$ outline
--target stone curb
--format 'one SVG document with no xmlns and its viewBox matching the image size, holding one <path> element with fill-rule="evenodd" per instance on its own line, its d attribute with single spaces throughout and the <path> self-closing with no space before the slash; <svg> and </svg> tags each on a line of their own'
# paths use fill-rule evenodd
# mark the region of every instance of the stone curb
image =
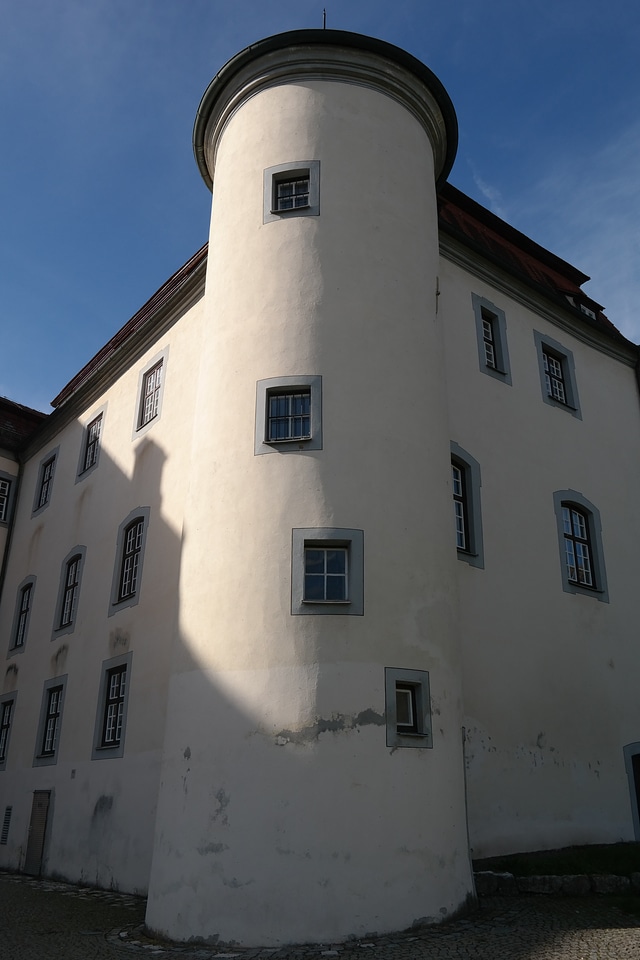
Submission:
<svg viewBox="0 0 640 960">
<path fill-rule="evenodd" d="M 520 877 L 508 872 L 479 871 L 474 874 L 477 895 L 481 897 L 494 896 L 516 896 L 522 894 L 543 894 L 573 896 L 584 896 L 594 894 L 625 894 L 629 893 L 640 894 L 640 873 L 633 873 L 630 877 L 614 875 L 577 875 L 559 876 L 553 875 Z"/>
</svg>

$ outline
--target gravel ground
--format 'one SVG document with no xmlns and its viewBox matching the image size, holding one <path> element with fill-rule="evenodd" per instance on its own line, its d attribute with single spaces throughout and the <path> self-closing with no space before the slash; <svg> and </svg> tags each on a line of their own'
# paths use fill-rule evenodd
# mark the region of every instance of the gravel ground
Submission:
<svg viewBox="0 0 640 960">
<path fill-rule="evenodd" d="M 617 898 L 592 896 L 583 898 L 532 896 L 483 898 L 475 914 L 451 923 L 395 935 L 337 944 L 286 947 L 278 950 L 228 948 L 160 943 L 143 935 L 144 899 L 0 872 L 0 960 L 113 960 L 146 956 L 200 960 L 219 958 L 291 960 L 323 960 L 328 957 L 343 960 L 538 960 L 640 960 L 640 920 L 620 910 Z"/>
</svg>

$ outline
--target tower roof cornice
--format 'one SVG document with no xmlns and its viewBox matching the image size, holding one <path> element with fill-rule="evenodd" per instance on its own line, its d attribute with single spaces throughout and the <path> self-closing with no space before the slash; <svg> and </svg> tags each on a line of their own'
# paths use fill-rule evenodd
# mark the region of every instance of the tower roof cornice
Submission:
<svg viewBox="0 0 640 960">
<path fill-rule="evenodd" d="M 263 89 L 301 80 L 330 80 L 363 85 L 376 89 L 399 102 L 415 116 L 425 129 L 433 148 L 437 183 L 445 182 L 454 162 L 458 139 L 457 119 L 451 99 L 435 74 L 419 60 L 403 50 L 385 41 L 346 31 L 309 29 L 288 32 L 269 37 L 249 46 L 230 59 L 213 78 L 201 100 L 194 123 L 193 148 L 199 170 L 207 186 L 212 190 L 217 146 L 221 132 L 230 118 L 243 102 Z"/>
</svg>

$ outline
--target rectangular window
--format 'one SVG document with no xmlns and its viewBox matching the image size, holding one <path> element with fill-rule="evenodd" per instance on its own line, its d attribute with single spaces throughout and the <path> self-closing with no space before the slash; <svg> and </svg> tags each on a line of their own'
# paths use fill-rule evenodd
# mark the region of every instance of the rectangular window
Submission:
<svg viewBox="0 0 640 960">
<path fill-rule="evenodd" d="M 41 470 L 39 492 L 37 502 L 37 507 L 40 508 L 47 504 L 50 498 L 55 464 L 55 456 L 44 463 Z"/>
<path fill-rule="evenodd" d="M 88 425 L 86 432 L 85 450 L 83 461 L 83 472 L 87 471 L 97 462 L 99 449 L 99 444 L 102 425 L 102 414 Z"/>
<path fill-rule="evenodd" d="M 122 732 L 126 689 L 127 666 L 123 665 L 107 671 L 105 705 L 101 742 L 101 747 L 115 747 L 120 744 Z"/>
<path fill-rule="evenodd" d="M 159 409 L 162 381 L 163 361 L 159 361 L 151 370 L 144 374 L 140 409 L 139 424 L 140 427 L 144 426 L 157 417 Z"/>
<path fill-rule="evenodd" d="M 594 587 L 591 557 L 592 553 L 590 542 L 587 516 L 573 506 L 563 505 L 562 512 L 566 562 L 567 566 L 567 575 L 569 582 L 589 587 Z"/>
<path fill-rule="evenodd" d="M 318 603 L 327 602 L 348 602 L 348 578 L 347 547 L 326 547 L 310 546 L 305 549 L 304 601 Z"/>
<path fill-rule="evenodd" d="M 493 317 L 483 310 L 482 313 L 483 339 L 486 365 L 496 370 L 496 359 L 494 323 Z"/>
<path fill-rule="evenodd" d="M 11 481 L 4 479 L 0 479 L 0 522 L 5 522 L 8 520 L 9 502 L 9 496 L 11 488 Z"/>
<path fill-rule="evenodd" d="M 296 208 L 305 207 L 309 206 L 309 193 L 310 185 L 309 176 L 282 180 L 276 180 L 274 186 L 275 186 L 274 209 L 278 211 L 288 210 Z"/>
<path fill-rule="evenodd" d="M 482 521 L 481 512 L 481 476 L 479 464 L 471 455 L 457 444 L 451 442 L 451 465 L 452 491 L 456 544 L 459 559 L 479 568 L 484 568 Z"/>
<path fill-rule="evenodd" d="M 549 352 L 543 347 L 542 353 L 545 375 L 545 382 L 548 396 L 563 404 L 567 403 L 564 377 L 561 358 L 555 356 Z"/>
<path fill-rule="evenodd" d="M 512 383 L 507 340 L 507 328 L 505 312 L 487 299 L 476 294 L 471 294 L 475 319 L 480 371 L 509 385 Z"/>
<path fill-rule="evenodd" d="M 0 764 L 4 764 L 6 760 L 8 744 L 13 712 L 14 700 L 6 700 L 0 704 Z"/>
<path fill-rule="evenodd" d="M 268 429 L 267 440 L 270 442 L 308 439 L 311 435 L 311 390 L 307 389 L 288 393 L 268 393 Z"/>
<path fill-rule="evenodd" d="M 55 755 L 58 741 L 59 730 L 62 707 L 63 685 L 48 688 L 47 699 L 43 733 L 42 737 L 40 755 L 46 757 Z"/>
<path fill-rule="evenodd" d="M 13 646 L 15 648 L 22 647 L 25 642 L 33 589 L 33 583 L 28 583 L 21 589 Z"/>
<path fill-rule="evenodd" d="M 465 507 L 465 481 L 463 469 L 459 466 L 452 463 L 452 473 L 453 493 L 457 548 L 460 550 L 466 550 L 468 541 L 467 515 Z"/>
<path fill-rule="evenodd" d="M 79 555 L 72 558 L 67 564 L 60 619 L 60 627 L 66 626 L 72 623 L 74 618 L 78 592 L 81 558 Z"/>
<path fill-rule="evenodd" d="M 137 518 L 128 525 L 124 533 L 124 539 L 118 599 L 123 600 L 134 596 L 137 590 L 140 559 L 143 541 L 144 523 L 144 518 Z"/>
<path fill-rule="evenodd" d="M 432 738 L 429 675 L 428 671 L 391 668 L 385 668 L 385 686 L 387 745 L 393 747 L 428 748 L 432 746 Z"/>
</svg>

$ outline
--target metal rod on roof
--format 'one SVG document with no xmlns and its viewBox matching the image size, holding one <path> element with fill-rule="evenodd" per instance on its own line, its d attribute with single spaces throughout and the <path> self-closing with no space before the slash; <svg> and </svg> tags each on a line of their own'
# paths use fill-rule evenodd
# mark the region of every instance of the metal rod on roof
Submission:
<svg viewBox="0 0 640 960">
<path fill-rule="evenodd" d="M 323 29 L 326 29 L 326 8 L 323 8 Z"/>
</svg>

